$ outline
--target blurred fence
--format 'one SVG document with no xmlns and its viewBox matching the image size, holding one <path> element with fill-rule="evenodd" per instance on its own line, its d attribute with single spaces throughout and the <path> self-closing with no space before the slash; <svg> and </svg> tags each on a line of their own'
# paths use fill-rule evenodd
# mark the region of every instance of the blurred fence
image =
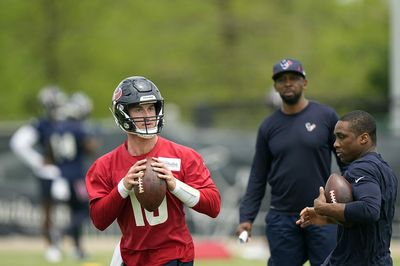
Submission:
<svg viewBox="0 0 400 266">
<path fill-rule="evenodd" d="M 220 237 L 233 236 L 235 229 L 238 224 L 238 208 L 241 197 L 245 190 L 250 169 L 250 165 L 253 155 L 256 132 L 242 133 L 229 130 L 201 129 L 170 122 L 163 132 L 164 136 L 174 141 L 194 148 L 204 156 L 206 163 L 211 170 L 214 181 L 221 192 L 222 200 L 222 208 L 220 214 L 215 220 L 187 209 L 187 220 L 192 233 L 196 235 L 205 235 L 216 238 Z M 27 168 L 10 152 L 8 144 L 11 133 L 15 130 L 17 125 L 0 127 L 0 235 L 16 233 L 30 235 L 36 235 L 40 233 L 41 213 L 38 203 L 38 190 L 36 186 L 35 178 Z M 395 169 L 400 177 L 400 160 L 398 155 L 400 148 L 400 140 L 389 136 L 379 135 L 379 142 L 380 151 L 384 157 Z M 106 122 L 108 128 L 104 126 L 103 135 L 103 145 L 98 153 L 102 154 L 112 149 L 118 145 L 125 139 L 125 135 L 118 130 L 111 120 Z M 268 209 L 268 202 L 269 193 L 266 193 L 260 212 L 254 224 L 253 235 L 264 235 L 264 218 Z M 68 208 L 61 202 L 54 213 L 54 219 L 57 226 L 62 227 L 69 222 Z M 396 220 L 393 225 L 394 237 L 400 238 L 400 199 L 398 199 Z M 88 220 L 84 226 L 86 234 L 99 234 L 99 231 L 94 228 Z M 101 234 L 119 234 L 119 228 L 114 224 Z M 89 166 L 94 158 L 89 158 L 87 162 Z"/>
</svg>

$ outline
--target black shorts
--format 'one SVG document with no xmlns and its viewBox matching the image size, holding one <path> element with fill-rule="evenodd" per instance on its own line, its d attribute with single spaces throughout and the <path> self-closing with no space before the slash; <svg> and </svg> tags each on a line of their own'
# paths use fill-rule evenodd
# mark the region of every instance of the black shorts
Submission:
<svg viewBox="0 0 400 266">
<path fill-rule="evenodd" d="M 174 260 L 172 261 L 171 261 L 164 265 L 165 266 L 193 266 L 194 264 L 194 262 L 193 261 L 189 262 L 182 262 L 178 260 Z M 124 266 L 126 266 L 126 264 L 121 265 Z"/>
<path fill-rule="evenodd" d="M 54 180 L 49 179 L 37 178 L 38 182 L 39 190 L 39 198 L 41 202 L 52 201 L 53 199 L 51 193 L 51 189 L 53 181 Z"/>
<path fill-rule="evenodd" d="M 189 262 L 182 262 L 178 260 L 174 260 L 172 261 L 171 261 L 164 265 L 165 266 L 191 266 L 195 265 L 193 263 L 193 261 Z"/>
</svg>

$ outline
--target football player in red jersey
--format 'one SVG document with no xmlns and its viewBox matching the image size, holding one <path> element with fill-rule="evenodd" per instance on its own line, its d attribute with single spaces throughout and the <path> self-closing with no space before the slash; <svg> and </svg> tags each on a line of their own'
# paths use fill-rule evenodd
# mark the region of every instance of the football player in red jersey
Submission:
<svg viewBox="0 0 400 266">
<path fill-rule="evenodd" d="M 116 220 L 122 232 L 121 240 L 114 253 L 111 265 L 154 265 L 193 265 L 194 257 L 194 247 L 192 238 L 185 221 L 184 205 L 214 218 L 218 215 L 220 208 L 220 195 L 201 156 L 194 150 L 168 140 L 158 135 L 162 129 L 164 121 L 164 101 L 158 89 L 153 82 L 143 77 L 135 76 L 124 79 L 115 89 L 112 100 L 112 110 L 116 123 L 127 135 L 126 141 L 115 149 L 96 160 L 90 168 L 87 174 L 86 182 L 90 203 L 90 215 L 94 225 L 100 230 L 104 230 Z M 153 169 L 159 173 L 159 177 L 166 180 L 168 191 L 162 203 L 156 211 L 150 212 L 144 209 L 137 200 L 132 188 L 138 184 L 138 178 L 143 176 L 147 157 L 154 157 Z"/>
</svg>

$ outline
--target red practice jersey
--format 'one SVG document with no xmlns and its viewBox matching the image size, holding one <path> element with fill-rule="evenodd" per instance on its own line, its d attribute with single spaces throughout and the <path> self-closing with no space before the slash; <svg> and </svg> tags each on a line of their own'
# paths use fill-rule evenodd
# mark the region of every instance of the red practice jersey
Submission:
<svg viewBox="0 0 400 266">
<path fill-rule="evenodd" d="M 133 164 L 140 160 L 150 157 L 158 157 L 166 164 L 176 178 L 200 191 L 200 200 L 192 209 L 212 217 L 216 217 L 220 210 L 220 194 L 211 178 L 210 173 L 200 155 L 192 149 L 172 142 L 159 136 L 156 145 L 149 153 L 139 156 L 133 156 L 128 153 L 126 142 L 115 149 L 96 160 L 89 170 L 86 180 L 90 203 L 90 215 L 94 225 L 101 230 L 105 230 L 116 218 L 122 233 L 120 245 L 122 258 L 127 265 L 163 265 L 169 261 L 177 259 L 185 262 L 194 260 L 194 248 L 192 238 L 185 221 L 184 204 L 168 191 L 159 208 L 153 212 L 146 211 L 136 199 L 133 190 L 126 199 L 122 198 L 117 189 L 118 184 Z"/>
</svg>

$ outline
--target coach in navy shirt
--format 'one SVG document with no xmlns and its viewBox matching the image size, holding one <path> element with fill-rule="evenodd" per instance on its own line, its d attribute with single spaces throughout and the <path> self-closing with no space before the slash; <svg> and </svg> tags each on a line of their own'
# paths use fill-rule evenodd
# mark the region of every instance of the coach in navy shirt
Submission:
<svg viewBox="0 0 400 266">
<path fill-rule="evenodd" d="M 262 122 L 259 128 L 256 144 L 256 148 L 246 192 L 240 204 L 240 223 L 236 232 L 239 235 L 246 230 L 251 236 L 252 225 L 258 212 L 268 184 L 271 188 L 271 198 L 270 207 L 266 219 L 266 233 L 271 255 L 267 265 L 286 266 L 301 266 L 309 259 L 311 265 L 320 265 L 333 249 L 336 242 L 336 225 L 318 226 L 313 226 L 303 229 L 296 225 L 299 213 L 304 207 L 312 205 L 314 200 L 318 195 L 318 188 L 325 185 L 326 181 L 330 174 L 334 139 L 333 129 L 338 119 L 336 112 L 329 107 L 306 99 L 304 93 L 307 83 L 306 74 L 300 62 L 293 59 L 284 59 L 273 66 L 273 74 L 274 86 L 282 100 L 282 106 Z"/>
<path fill-rule="evenodd" d="M 398 181 L 392 169 L 375 150 L 376 146 L 376 122 L 371 115 L 363 111 L 353 111 L 343 116 L 338 122 L 335 127 L 336 140 L 334 145 L 337 154 L 343 162 L 351 163 L 343 176 L 352 184 L 353 201 L 348 203 L 327 203 L 324 194 L 324 190 L 321 186 L 319 197 L 315 199 L 313 208 L 308 207 L 302 210 L 301 217 L 297 222 L 302 228 L 312 224 L 339 223 L 338 242 L 335 249 L 326 260 L 323 265 L 375 266 L 380 265 L 393 265 L 390 253 L 390 246 L 392 231 L 392 223 L 394 215 Z"/>
</svg>

